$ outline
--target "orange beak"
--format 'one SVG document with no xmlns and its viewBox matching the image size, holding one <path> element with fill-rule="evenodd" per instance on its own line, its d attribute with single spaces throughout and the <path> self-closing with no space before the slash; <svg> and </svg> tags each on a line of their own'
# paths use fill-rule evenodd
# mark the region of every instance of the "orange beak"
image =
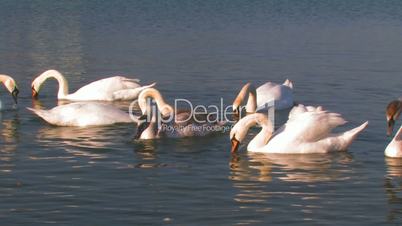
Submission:
<svg viewBox="0 0 402 226">
<path fill-rule="evenodd" d="M 240 144 L 240 143 L 234 136 L 231 140 L 231 152 L 232 154 L 237 152 L 238 148 Z"/>
</svg>

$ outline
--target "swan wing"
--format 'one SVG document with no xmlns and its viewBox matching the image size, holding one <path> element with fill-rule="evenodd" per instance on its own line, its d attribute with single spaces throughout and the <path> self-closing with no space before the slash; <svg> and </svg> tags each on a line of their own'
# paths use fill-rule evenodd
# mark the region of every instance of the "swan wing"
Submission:
<svg viewBox="0 0 402 226">
<path fill-rule="evenodd" d="M 77 100 L 113 100 L 114 92 L 121 90 L 134 89 L 141 87 L 138 83 L 140 81 L 137 79 L 131 79 L 121 76 L 112 77 L 101 79 L 90 83 L 84 86 L 79 89 L 74 93 L 68 95 L 68 99 Z"/>
<path fill-rule="evenodd" d="M 301 142 L 314 142 L 319 140 L 325 137 L 328 137 L 332 130 L 337 127 L 346 123 L 340 114 L 324 111 L 308 111 L 294 114 L 292 116 L 285 125 L 284 132 L 287 136 L 300 141 Z"/>
</svg>

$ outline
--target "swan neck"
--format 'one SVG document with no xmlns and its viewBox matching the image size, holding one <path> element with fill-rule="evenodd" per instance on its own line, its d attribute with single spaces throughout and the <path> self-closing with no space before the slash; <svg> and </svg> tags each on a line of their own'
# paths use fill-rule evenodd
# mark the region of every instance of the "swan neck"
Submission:
<svg viewBox="0 0 402 226">
<path fill-rule="evenodd" d="M 0 75 L 0 82 L 3 83 L 3 84 L 10 93 L 11 93 L 14 87 L 10 87 L 13 85 L 15 86 L 16 85 L 14 79 L 11 77 L 7 75 L 1 74 Z M 8 81 L 10 82 L 7 82 Z M 13 84 L 10 84 L 11 83 Z"/>
<path fill-rule="evenodd" d="M 69 88 L 68 83 L 65 77 L 59 72 L 55 70 L 48 70 L 38 77 L 39 81 L 38 83 L 39 87 L 48 79 L 51 78 L 55 78 L 58 82 L 59 87 L 58 92 L 58 98 L 61 99 L 62 99 L 67 96 L 69 92 Z"/>
<path fill-rule="evenodd" d="M 244 85 L 238 94 L 233 103 L 234 106 L 239 107 L 244 105 L 245 99 L 247 94 L 248 94 L 248 98 L 246 106 L 246 112 L 250 113 L 254 113 L 256 111 L 257 105 L 257 99 L 256 90 L 254 86 L 250 83 L 248 83 Z"/>
<path fill-rule="evenodd" d="M 247 103 L 246 108 L 246 112 L 248 113 L 252 113 L 256 112 L 257 106 L 257 97 L 256 90 L 254 86 L 249 86 L 249 94 Z"/>
<path fill-rule="evenodd" d="M 267 144 L 269 140 L 272 136 L 274 128 L 273 127 L 272 123 L 265 117 L 263 119 L 259 118 L 256 119 L 255 124 L 257 124 L 261 126 L 261 130 L 260 131 L 249 143 L 248 148 L 250 150 L 255 150 L 259 149 L 263 147 Z"/>
<path fill-rule="evenodd" d="M 402 140 L 402 124 L 399 129 L 393 139 L 394 140 Z"/>
<path fill-rule="evenodd" d="M 140 93 L 139 102 L 141 110 L 145 113 L 147 98 L 152 98 L 156 103 L 158 108 L 162 115 L 163 116 L 167 116 L 174 113 L 173 107 L 165 102 L 164 98 L 162 96 L 159 91 L 153 88 L 149 88 Z"/>
<path fill-rule="evenodd" d="M 5 81 L 11 78 L 11 77 L 6 75 L 0 74 L 0 82 L 4 83 Z"/>
<path fill-rule="evenodd" d="M 239 92 L 235 99 L 233 103 L 233 105 L 238 106 L 239 106 L 243 105 L 244 101 L 245 98 L 248 92 L 248 91 L 250 84 L 251 83 L 246 83 L 248 84 L 245 84 Z"/>
<path fill-rule="evenodd" d="M 149 124 L 147 128 L 143 131 L 141 135 L 141 139 L 153 139 L 157 137 L 157 109 L 151 106 L 149 106 L 148 109 L 151 113 L 151 119 Z"/>
</svg>

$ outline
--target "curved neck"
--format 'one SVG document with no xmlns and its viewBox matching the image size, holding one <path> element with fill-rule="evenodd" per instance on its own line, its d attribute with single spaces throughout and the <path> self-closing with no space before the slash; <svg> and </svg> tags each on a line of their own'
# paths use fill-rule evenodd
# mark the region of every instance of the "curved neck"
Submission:
<svg viewBox="0 0 402 226">
<path fill-rule="evenodd" d="M 248 150 L 253 150 L 258 149 L 262 147 L 267 144 L 268 140 L 271 138 L 274 128 L 272 124 L 266 115 L 259 113 L 253 113 L 255 114 L 248 115 L 240 120 L 235 126 L 233 129 L 237 130 L 239 134 L 238 135 L 242 141 L 247 134 L 249 129 L 254 126 L 256 125 L 260 125 L 262 127 L 260 132 L 249 142 L 248 146 Z"/>
<path fill-rule="evenodd" d="M 158 108 L 161 113 L 163 117 L 171 115 L 175 112 L 172 106 L 166 103 L 159 91 L 154 88 L 148 88 L 141 92 L 138 99 L 140 108 L 143 114 L 145 114 L 147 109 L 147 98 L 151 98 L 155 100 Z"/>
<path fill-rule="evenodd" d="M 0 74 L 0 82 L 2 82 L 3 83 L 9 79 L 13 79 L 9 76 L 4 74 Z"/>
<path fill-rule="evenodd" d="M 36 78 L 34 82 L 37 86 L 38 91 L 43 83 L 48 79 L 51 78 L 55 78 L 58 82 L 59 86 L 58 93 L 58 98 L 61 99 L 62 99 L 68 95 L 69 87 L 68 88 L 68 83 L 64 76 L 59 72 L 55 70 L 49 70 L 47 71 L 46 71 Z"/>
<path fill-rule="evenodd" d="M 1 74 L 0 75 L 0 82 L 3 83 L 3 84 L 7 90 L 11 93 L 16 85 L 14 79 L 11 77 L 7 75 Z"/>
<path fill-rule="evenodd" d="M 244 103 L 246 95 L 248 94 L 248 98 L 246 106 L 246 112 L 249 113 L 253 113 L 256 111 L 257 107 L 257 99 L 256 90 L 254 86 L 250 83 L 246 83 L 242 88 L 234 101 L 234 105 L 238 106 L 242 106 Z"/>
<path fill-rule="evenodd" d="M 151 113 L 151 119 L 149 124 L 146 129 L 142 132 L 140 138 L 143 139 L 153 139 L 157 137 L 157 132 L 158 134 L 157 127 L 157 109 L 153 109 L 155 108 L 151 106 L 147 106 L 147 110 Z"/>
<path fill-rule="evenodd" d="M 257 99 L 256 90 L 252 85 L 250 89 L 249 88 L 249 93 L 248 100 L 246 106 L 246 112 L 248 113 L 252 113 L 256 112 L 257 106 Z"/>
<path fill-rule="evenodd" d="M 248 150 L 254 150 L 259 149 L 263 147 L 267 144 L 269 140 L 272 136 L 274 129 L 273 125 L 272 124 L 266 116 L 262 114 L 258 114 L 258 115 L 255 119 L 255 124 L 261 125 L 261 129 L 259 133 L 249 142 L 248 146 Z"/>
</svg>

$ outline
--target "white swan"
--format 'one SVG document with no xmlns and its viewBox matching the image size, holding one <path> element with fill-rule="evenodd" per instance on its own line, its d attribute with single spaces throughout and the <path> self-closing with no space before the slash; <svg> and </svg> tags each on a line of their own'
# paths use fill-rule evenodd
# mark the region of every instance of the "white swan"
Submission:
<svg viewBox="0 0 402 226">
<path fill-rule="evenodd" d="M 275 110 L 281 110 L 289 108 L 294 105 L 293 94 L 293 83 L 287 79 L 283 84 L 279 84 L 268 82 L 255 89 L 256 88 L 249 83 L 244 85 L 238 94 L 233 103 L 233 109 L 235 116 L 239 117 L 241 113 L 241 108 L 244 103 L 246 95 L 249 94 L 249 96 L 246 107 L 246 113 L 252 113 L 256 111 L 264 110 L 268 108 L 272 101 L 274 101 L 275 105 Z M 255 105 L 251 102 L 256 102 Z"/>
<path fill-rule="evenodd" d="M 306 107 L 299 105 L 292 110 L 288 120 L 285 125 L 274 132 L 274 128 L 270 121 L 265 114 L 259 113 L 252 114 L 245 117 L 235 124 L 230 133 L 230 137 L 232 146 L 232 152 L 236 151 L 239 145 L 244 139 L 248 132 L 249 128 L 257 124 L 261 125 L 262 129 L 248 144 L 247 150 L 253 152 L 273 153 L 294 154 L 321 153 L 327 153 L 333 151 L 337 151 L 346 150 L 359 133 L 367 127 L 368 121 L 359 126 L 351 130 L 338 134 L 332 134 L 331 131 L 336 127 L 347 123 L 339 114 L 325 111 L 320 107 L 316 108 L 312 107 Z"/>
<path fill-rule="evenodd" d="M 210 120 L 213 122 L 207 121 L 208 113 L 202 114 L 185 110 L 175 111 L 172 106 L 166 103 L 159 91 L 154 88 L 148 88 L 140 93 L 138 100 L 139 105 L 143 115 L 139 118 L 139 122 L 136 136 L 134 137 L 137 139 L 153 139 L 163 137 L 170 137 L 177 138 L 181 137 L 204 136 L 214 132 L 220 131 L 222 129 L 223 123 L 216 120 Z M 156 101 L 157 109 L 151 107 L 149 102 L 147 101 L 148 97 Z M 161 115 L 159 123 L 157 120 L 157 116 L 156 111 L 159 110 Z"/>
<path fill-rule="evenodd" d="M 0 74 L 0 81 L 5 87 L 12 96 L 13 99 L 16 104 L 17 104 L 17 99 L 19 91 L 17 87 L 17 85 L 14 79 L 10 76 L 4 74 Z M 0 109 L 2 109 L 2 103 L 0 100 Z"/>
<path fill-rule="evenodd" d="M 78 102 L 64 105 L 57 106 L 49 110 L 35 109 L 31 108 L 27 108 L 50 124 L 58 126 L 76 126 L 80 127 L 93 126 L 107 125 L 119 123 L 131 123 L 133 122 L 138 123 L 137 117 L 133 116 L 111 105 L 102 103 L 94 102 Z"/>
<path fill-rule="evenodd" d="M 136 99 L 141 91 L 146 88 L 153 87 L 155 83 L 142 87 L 138 84 L 139 80 L 137 79 L 132 79 L 120 76 L 116 76 L 102 79 L 92 82 L 82 87 L 75 92 L 70 94 L 69 93 L 68 83 L 64 76 L 59 72 L 55 70 L 48 70 L 43 73 L 34 79 L 31 86 L 32 88 L 32 96 L 37 97 L 42 84 L 49 78 L 54 78 L 58 81 L 59 87 L 57 97 L 62 100 L 81 101 L 106 101 L 125 100 L 129 100 Z"/>
<path fill-rule="evenodd" d="M 389 137 L 392 133 L 392 132 L 395 122 L 399 117 L 401 113 L 402 107 L 402 98 L 400 98 L 389 103 L 386 110 L 387 126 L 387 134 Z M 395 158 L 401 158 L 402 156 L 402 126 L 401 126 L 392 140 L 387 146 L 385 150 L 385 156 Z"/>
</svg>

